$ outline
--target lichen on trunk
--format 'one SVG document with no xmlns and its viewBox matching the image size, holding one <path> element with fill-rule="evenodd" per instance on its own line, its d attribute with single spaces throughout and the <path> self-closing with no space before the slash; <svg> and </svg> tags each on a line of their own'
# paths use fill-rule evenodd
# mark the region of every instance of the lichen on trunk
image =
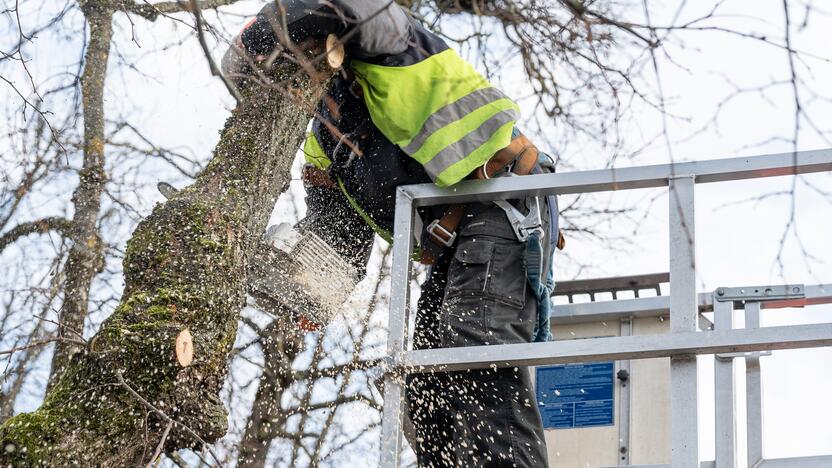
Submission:
<svg viewBox="0 0 832 468">
<path fill-rule="evenodd" d="M 227 373 L 227 358 L 235 338 L 239 313 L 245 302 L 247 264 L 280 193 L 288 186 L 290 166 L 303 137 L 309 114 L 325 88 L 327 79 L 312 80 L 300 74 L 283 90 L 252 85 L 243 92 L 246 98 L 227 121 L 211 162 L 194 183 L 154 209 L 138 226 L 128 244 L 124 261 L 125 288 L 120 304 L 83 351 L 72 357 L 59 381 L 49 391 L 40 409 L 13 417 L 0 426 L 0 466 L 61 465 L 71 460 L 82 466 L 130 466 L 147 462 L 161 438 L 167 423 L 119 382 L 119 376 L 145 400 L 210 443 L 226 433 L 226 412 L 218 395 Z M 185 368 L 177 360 L 175 348 L 176 338 L 186 328 L 192 337 L 193 361 Z M 164 447 L 169 450 L 199 445 L 196 439 L 176 425 Z M 297 71 L 295 66 L 284 64 L 273 75 L 284 78 Z"/>
<path fill-rule="evenodd" d="M 69 232 L 72 244 L 65 266 L 66 278 L 64 299 L 59 315 L 62 330 L 83 330 L 88 310 L 89 294 L 93 280 L 104 266 L 104 257 L 98 222 L 102 196 L 107 179 L 104 148 L 105 132 L 104 96 L 110 46 L 112 35 L 113 7 L 108 1 L 86 1 L 81 8 L 89 26 L 89 42 L 85 52 L 83 72 L 81 82 L 84 129 L 83 165 L 79 173 L 79 181 L 72 197 L 74 211 Z M 70 358 L 77 350 L 77 345 L 67 342 L 57 342 L 53 356 L 51 373 L 48 382 L 48 388 L 55 384 Z"/>
</svg>

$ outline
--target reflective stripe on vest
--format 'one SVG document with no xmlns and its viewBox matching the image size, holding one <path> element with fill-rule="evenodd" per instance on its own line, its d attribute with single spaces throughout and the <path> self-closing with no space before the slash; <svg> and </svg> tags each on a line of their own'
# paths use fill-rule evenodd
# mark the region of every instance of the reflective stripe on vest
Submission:
<svg viewBox="0 0 832 468">
<path fill-rule="evenodd" d="M 374 124 L 385 136 L 424 166 L 429 176 L 440 186 L 452 185 L 486 162 L 499 150 L 509 145 L 513 126 L 519 118 L 519 107 L 493 86 L 466 61 L 450 48 L 412 65 L 397 67 L 384 66 L 353 60 L 351 65 L 364 92 L 364 99 Z"/>
</svg>

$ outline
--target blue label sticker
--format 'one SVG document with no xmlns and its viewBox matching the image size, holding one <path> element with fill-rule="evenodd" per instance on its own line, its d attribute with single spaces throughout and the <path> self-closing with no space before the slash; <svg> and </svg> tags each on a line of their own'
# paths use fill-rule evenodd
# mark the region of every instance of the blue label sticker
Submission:
<svg viewBox="0 0 832 468">
<path fill-rule="evenodd" d="M 552 428 L 559 429 L 585 427 L 608 426 L 614 424 L 614 362 L 604 362 L 602 363 L 574 364 L 540 367 L 536 368 L 536 394 L 544 428 Z"/>
</svg>

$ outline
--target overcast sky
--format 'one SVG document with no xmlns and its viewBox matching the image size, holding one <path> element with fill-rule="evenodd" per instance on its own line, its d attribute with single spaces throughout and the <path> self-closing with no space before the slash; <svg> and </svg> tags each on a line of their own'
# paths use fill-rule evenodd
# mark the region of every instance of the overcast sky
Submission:
<svg viewBox="0 0 832 468">
<path fill-rule="evenodd" d="M 718 124 L 687 140 L 679 142 L 713 115 L 715 107 L 732 91 L 724 76 L 740 86 L 752 87 L 787 78 L 787 55 L 781 50 L 725 34 L 694 32 L 682 36 L 684 47 L 668 45 L 675 60 L 686 67 L 686 71 L 660 60 L 662 82 L 670 110 L 692 122 L 670 121 L 673 161 L 709 159 L 791 151 L 792 143 L 769 138 L 792 136 L 794 108 L 788 86 L 773 87 L 765 95 L 751 94 L 732 101 L 721 113 Z M 792 234 L 787 237 L 784 253 L 786 277 L 781 277 L 775 262 L 784 228 L 790 216 L 790 196 L 723 208 L 724 204 L 791 187 L 791 177 L 697 186 L 696 233 L 699 291 L 711 291 L 717 287 L 789 283 L 832 283 L 832 203 L 799 184 L 796 196 L 798 231 L 805 248 L 817 261 L 806 260 Z M 832 378 L 832 350 L 782 351 L 763 359 L 765 411 L 765 456 L 776 457 L 832 453 L 832 432 L 827 427 L 832 418 Z M 149 55 L 141 66 L 154 71 L 159 83 L 127 76 L 142 91 L 130 93 L 135 101 L 138 95 L 143 112 L 135 117 L 160 141 L 210 152 L 232 101 L 220 84 L 209 76 L 204 59 L 196 48 L 174 48 L 170 53 Z M 581 277 L 606 276 L 668 271 L 667 202 L 662 197 L 655 202 L 638 236 L 638 247 L 626 252 L 604 250 L 604 246 L 580 241 L 570 243 L 570 254 L 590 259 L 598 268 L 582 273 Z M 781 34 L 783 18 L 780 1 L 733 1 L 725 11 L 755 15 L 758 19 L 725 19 L 727 25 L 769 34 Z M 701 367 L 701 458 L 713 460 L 712 422 L 712 368 L 706 358 Z M 815 14 L 794 47 L 822 57 L 829 57 L 828 32 L 832 18 Z M 832 321 L 832 306 L 817 306 L 807 310 L 763 311 L 763 325 Z M 663 163 L 672 161 L 666 146 L 654 144 L 636 162 L 622 161 L 623 165 Z M 661 123 L 653 113 L 645 112 L 643 119 L 629 128 L 633 139 L 659 131 Z M 598 167 L 605 155 L 591 154 L 591 144 L 586 151 L 566 155 L 573 164 L 590 169 Z M 815 85 L 832 82 L 830 66 L 822 61 L 811 61 Z M 800 150 L 828 147 L 817 135 L 803 131 L 797 144 Z M 826 124 L 832 116 L 829 104 L 814 102 L 810 110 L 818 123 Z M 623 200 L 648 200 L 655 190 L 615 194 Z M 832 188 L 830 173 L 805 177 L 819 187 Z M 152 43 L 165 37 L 147 37 L 165 28 L 147 28 L 138 40 Z M 558 276 L 570 280 L 575 273 L 566 264 Z M 257 11 L 259 4 L 250 2 L 239 10 Z M 701 13 L 692 4 L 686 12 L 691 18 Z M 523 83 L 506 83 L 507 88 L 522 88 Z M 283 218 L 279 207 L 272 220 Z M 524 101 L 526 118 L 532 111 Z M 607 226 L 611 234 L 617 232 L 617 226 Z M 660 12 L 653 17 L 657 23 L 663 18 Z"/>
</svg>

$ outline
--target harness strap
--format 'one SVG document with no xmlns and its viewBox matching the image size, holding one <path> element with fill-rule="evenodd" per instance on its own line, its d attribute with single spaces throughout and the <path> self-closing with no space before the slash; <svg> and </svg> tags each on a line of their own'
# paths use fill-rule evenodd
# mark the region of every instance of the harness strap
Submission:
<svg viewBox="0 0 832 468">
<path fill-rule="evenodd" d="M 337 184 L 351 206 L 359 215 L 366 224 L 380 237 L 390 244 L 394 243 L 392 233 L 391 233 L 377 224 L 352 196 L 348 192 L 341 178 L 337 176 Z"/>
<path fill-rule="evenodd" d="M 448 207 L 441 218 L 433 220 L 426 228 L 426 232 L 430 241 L 424 243 L 419 260 L 420 263 L 427 265 L 434 265 L 443 249 L 451 246 L 455 242 L 457 235 L 457 230 L 466 212 L 466 205 L 462 204 L 456 204 Z"/>
<path fill-rule="evenodd" d="M 543 230 L 542 221 L 540 211 L 540 197 L 533 197 L 534 202 L 530 208 L 527 215 L 524 215 L 510 203 L 504 200 L 497 200 L 493 202 L 505 212 L 506 216 L 514 231 L 515 235 L 520 242 L 526 242 L 532 232 L 537 232 L 540 239 L 544 238 L 545 234 Z"/>
<path fill-rule="evenodd" d="M 527 280 L 536 297 L 538 308 L 536 321 L 533 334 L 533 342 L 542 342 L 551 341 L 552 337 L 549 322 L 550 306 L 551 308 L 550 296 L 554 287 L 553 270 L 551 266 L 544 272 L 543 243 L 538 231 L 534 231 L 529 236 L 525 244 L 526 248 L 524 258 L 526 266 Z"/>
</svg>

